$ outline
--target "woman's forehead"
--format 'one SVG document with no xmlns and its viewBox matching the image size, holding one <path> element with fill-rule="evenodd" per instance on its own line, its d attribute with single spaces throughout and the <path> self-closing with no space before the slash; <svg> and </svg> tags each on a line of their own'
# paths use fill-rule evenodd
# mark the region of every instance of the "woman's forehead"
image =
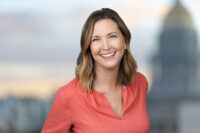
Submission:
<svg viewBox="0 0 200 133">
<path fill-rule="evenodd" d="M 92 36 L 97 36 L 113 33 L 118 33 L 119 31 L 119 30 L 118 26 L 116 22 L 110 19 L 104 19 L 97 21 L 94 25 Z"/>
</svg>

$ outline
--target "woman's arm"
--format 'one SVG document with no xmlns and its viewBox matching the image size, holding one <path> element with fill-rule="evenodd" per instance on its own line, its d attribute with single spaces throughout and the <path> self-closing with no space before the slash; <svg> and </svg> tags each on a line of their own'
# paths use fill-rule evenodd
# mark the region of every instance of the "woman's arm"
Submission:
<svg viewBox="0 0 200 133">
<path fill-rule="evenodd" d="M 65 101 L 64 100 L 64 95 L 61 87 L 57 92 L 52 106 L 48 116 L 46 120 L 44 125 L 43 126 L 41 133 L 67 133 L 69 130 L 72 124 L 71 125 L 70 113 L 69 109 Z"/>
</svg>

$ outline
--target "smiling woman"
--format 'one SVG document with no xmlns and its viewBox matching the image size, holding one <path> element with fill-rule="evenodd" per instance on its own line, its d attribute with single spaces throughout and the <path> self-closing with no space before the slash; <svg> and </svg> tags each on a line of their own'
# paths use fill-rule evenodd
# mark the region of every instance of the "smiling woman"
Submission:
<svg viewBox="0 0 200 133">
<path fill-rule="evenodd" d="M 103 8 L 92 13 L 87 20 L 83 28 L 81 38 L 81 52 L 77 60 L 76 77 L 69 83 L 58 90 L 48 117 L 42 129 L 42 133 L 65 132 L 70 131 L 74 133 L 149 133 L 150 123 L 146 107 L 146 95 L 148 88 L 148 84 L 144 75 L 136 71 L 137 66 L 135 60 L 131 54 L 130 49 L 130 44 L 131 34 L 121 18 L 113 9 Z"/>
</svg>

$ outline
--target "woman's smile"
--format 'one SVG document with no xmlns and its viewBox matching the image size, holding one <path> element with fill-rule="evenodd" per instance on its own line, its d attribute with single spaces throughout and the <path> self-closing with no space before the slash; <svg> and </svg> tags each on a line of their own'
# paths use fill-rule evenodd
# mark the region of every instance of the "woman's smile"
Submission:
<svg viewBox="0 0 200 133">
<path fill-rule="evenodd" d="M 102 54 L 99 55 L 103 57 L 103 58 L 107 58 L 112 57 L 115 55 L 116 51 L 113 52 Z"/>
</svg>

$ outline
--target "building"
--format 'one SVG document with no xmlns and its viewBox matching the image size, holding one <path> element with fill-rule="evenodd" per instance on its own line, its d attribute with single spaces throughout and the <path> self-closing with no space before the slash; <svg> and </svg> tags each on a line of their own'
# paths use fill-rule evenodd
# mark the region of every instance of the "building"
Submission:
<svg viewBox="0 0 200 133">
<path fill-rule="evenodd" d="M 189 130 L 191 132 L 196 132 L 200 131 L 200 128 L 194 124 L 194 120 L 200 124 L 200 117 L 199 113 L 195 113 L 194 108 L 200 112 L 200 71 L 200 64 L 198 60 L 199 56 L 197 47 L 198 43 L 197 38 L 197 34 L 193 23 L 192 18 L 188 10 L 177 0 L 175 6 L 171 9 L 169 13 L 165 19 L 162 31 L 160 35 L 159 45 L 159 49 L 158 53 L 154 56 L 153 61 L 153 83 L 152 88 L 147 97 L 147 102 L 148 110 L 151 122 L 151 129 L 150 133 L 185 133 Z M 190 116 L 192 112 L 193 116 Z M 187 117 L 187 121 L 185 120 Z"/>
</svg>

